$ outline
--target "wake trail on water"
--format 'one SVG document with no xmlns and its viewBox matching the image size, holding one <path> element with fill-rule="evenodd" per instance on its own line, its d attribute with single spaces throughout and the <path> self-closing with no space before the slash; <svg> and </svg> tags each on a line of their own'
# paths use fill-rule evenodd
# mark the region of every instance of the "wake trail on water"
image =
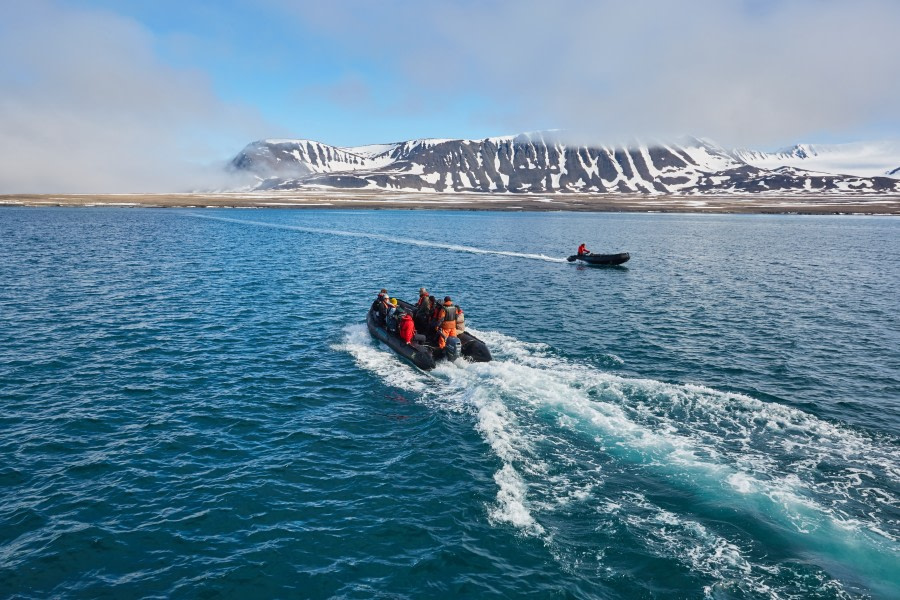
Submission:
<svg viewBox="0 0 900 600">
<path fill-rule="evenodd" d="M 472 414 L 476 429 L 499 460 L 496 501 L 487 510 L 492 523 L 512 525 L 525 535 L 541 537 L 562 561 L 569 555 L 559 523 L 561 515 L 584 514 L 599 531 L 623 529 L 640 541 L 645 550 L 678 562 L 729 587 L 773 597 L 795 594 L 787 582 L 817 580 L 816 594 L 844 597 L 840 583 L 823 572 L 791 574 L 797 565 L 767 562 L 765 541 L 709 527 L 720 520 L 715 511 L 737 514 L 819 559 L 819 568 L 842 564 L 863 580 L 854 582 L 889 597 L 900 597 L 900 488 L 897 440 L 860 432 L 788 406 L 700 386 L 618 376 L 560 357 L 547 345 L 523 342 L 496 332 L 476 332 L 491 348 L 495 362 L 443 364 L 426 376 L 371 339 L 364 325 L 348 326 L 339 349 L 350 353 L 359 365 L 390 385 L 417 395 L 419 401 L 436 409 Z M 658 498 L 660 484 L 698 500 L 682 511 L 673 510 Z M 622 480 L 634 487 L 622 490 Z"/>
<path fill-rule="evenodd" d="M 196 218 L 290 230 L 318 234 L 370 239 L 390 243 L 413 246 L 441 249 L 455 252 L 475 254 L 504 256 L 549 262 L 566 262 L 566 259 L 537 254 L 498 250 L 493 250 L 467 246 L 380 234 L 352 231 L 339 230 L 273 223 L 213 216 L 194 213 L 182 213 L 188 216 Z"/>
</svg>

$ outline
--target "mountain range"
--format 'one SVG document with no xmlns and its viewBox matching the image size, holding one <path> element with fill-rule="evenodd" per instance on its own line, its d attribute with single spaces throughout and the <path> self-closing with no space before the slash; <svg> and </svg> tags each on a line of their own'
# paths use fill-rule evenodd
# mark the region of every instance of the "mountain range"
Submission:
<svg viewBox="0 0 900 600">
<path fill-rule="evenodd" d="M 850 195 L 900 192 L 900 147 L 887 143 L 822 146 L 798 145 L 772 154 L 739 148 L 730 150 L 702 138 L 687 138 L 677 143 L 635 143 L 624 145 L 568 145 L 551 131 L 477 140 L 451 139 L 423 139 L 384 144 L 341 148 L 310 140 L 262 140 L 249 144 L 230 162 L 229 169 L 254 176 L 253 190 L 329 189 L 377 189 L 446 192 L 515 193 L 706 194 L 829 194 Z"/>
</svg>

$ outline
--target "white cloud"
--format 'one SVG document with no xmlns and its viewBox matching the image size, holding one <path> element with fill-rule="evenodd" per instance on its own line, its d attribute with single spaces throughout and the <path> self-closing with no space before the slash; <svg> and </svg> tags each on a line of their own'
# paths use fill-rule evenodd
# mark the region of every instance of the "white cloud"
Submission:
<svg viewBox="0 0 900 600">
<path fill-rule="evenodd" d="M 900 60 L 900 3 L 895 0 L 629 0 L 501 0 L 494 2 L 370 2 L 302 3 L 272 0 L 318 30 L 327 32 L 343 48 L 355 48 L 405 71 L 410 93 L 474 94 L 486 97 L 494 117 L 514 131 L 554 125 L 596 140 L 635 136 L 701 135 L 711 137 L 727 145 L 766 144 L 821 134 L 852 136 L 855 131 L 878 129 L 879 124 L 890 123 L 894 136 L 900 128 Z"/>
<path fill-rule="evenodd" d="M 296 35 L 313 32 L 322 51 L 349 58 L 353 66 L 328 93 L 332 103 L 359 112 L 377 98 L 380 114 L 440 118 L 447 106 L 470 106 L 490 134 L 557 127 L 592 142 L 639 136 L 701 135 L 731 146 L 762 146 L 821 138 L 900 137 L 900 35 L 900 3 L 895 0 L 597 0 L 397 1 L 385 3 L 336 0 L 332 3 L 265 0 L 303 23 Z M 109 12 L 73 8 L 55 0 L 4 3 L 0 34 L 0 192 L 74 192 L 167 191 L 226 186 L 220 167 L 235 149 L 278 128 L 264 123 L 256 110 L 222 101 L 205 73 L 165 64 L 155 53 L 161 41 L 138 22 Z M 390 76 L 390 93 L 383 93 L 384 80 L 371 81 L 372 65 Z M 272 57 L 292 47 L 275 39 Z M 290 81 L 316 91 L 321 81 Z"/>
<path fill-rule="evenodd" d="M 249 109 L 230 105 L 217 98 L 207 77 L 203 73 L 166 66 L 154 55 L 154 36 L 136 22 L 105 12 L 68 9 L 52 2 L 17 3 L 5 10 L 0 27 L 0 88 L 0 191 L 8 193 L 39 192 L 129 192 L 176 191 L 227 185 L 221 167 L 223 140 L 229 150 L 247 141 L 262 121 Z"/>
</svg>

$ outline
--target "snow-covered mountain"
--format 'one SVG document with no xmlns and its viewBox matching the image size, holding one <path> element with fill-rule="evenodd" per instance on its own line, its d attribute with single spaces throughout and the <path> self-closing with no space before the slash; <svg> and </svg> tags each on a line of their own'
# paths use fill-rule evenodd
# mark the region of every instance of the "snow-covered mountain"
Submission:
<svg viewBox="0 0 900 600">
<path fill-rule="evenodd" d="M 758 167 L 770 169 L 785 166 L 830 173 L 873 177 L 885 175 L 897 175 L 900 162 L 900 143 L 883 141 L 825 145 L 800 144 L 772 153 L 768 153 L 749 150 L 736 150 L 733 155 L 738 159 Z"/>
<path fill-rule="evenodd" d="M 799 192 L 854 194 L 900 192 L 900 180 L 884 176 L 864 176 L 819 169 L 823 163 L 812 159 L 823 156 L 834 158 L 841 154 L 810 146 L 798 146 L 786 152 L 770 154 L 741 150 L 726 150 L 707 140 L 690 138 L 678 143 L 636 143 L 625 146 L 576 146 L 564 144 L 553 133 L 534 133 L 478 140 L 426 139 L 358 147 L 340 148 L 309 140 L 264 140 L 249 144 L 230 164 L 233 169 L 250 172 L 258 178 L 256 189 L 361 188 L 447 192 L 517 193 L 630 193 L 665 194 Z M 894 165 L 900 163 L 900 155 L 895 155 Z"/>
</svg>

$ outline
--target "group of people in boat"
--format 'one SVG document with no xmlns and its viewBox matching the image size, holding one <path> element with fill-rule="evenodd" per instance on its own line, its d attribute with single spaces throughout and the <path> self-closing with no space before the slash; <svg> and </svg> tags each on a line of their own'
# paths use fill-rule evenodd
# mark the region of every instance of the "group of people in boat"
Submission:
<svg viewBox="0 0 900 600">
<path fill-rule="evenodd" d="M 463 310 L 452 302 L 451 296 L 445 296 L 441 303 L 423 287 L 419 291 L 419 297 L 413 311 L 409 312 L 399 305 L 397 299 L 390 297 L 386 289 L 381 289 L 372 307 L 379 324 L 383 324 L 390 334 L 396 335 L 408 345 L 420 335 L 420 341 L 442 348 L 446 347 L 446 340 L 451 337 L 457 337 L 465 331 L 465 318 Z"/>
</svg>

